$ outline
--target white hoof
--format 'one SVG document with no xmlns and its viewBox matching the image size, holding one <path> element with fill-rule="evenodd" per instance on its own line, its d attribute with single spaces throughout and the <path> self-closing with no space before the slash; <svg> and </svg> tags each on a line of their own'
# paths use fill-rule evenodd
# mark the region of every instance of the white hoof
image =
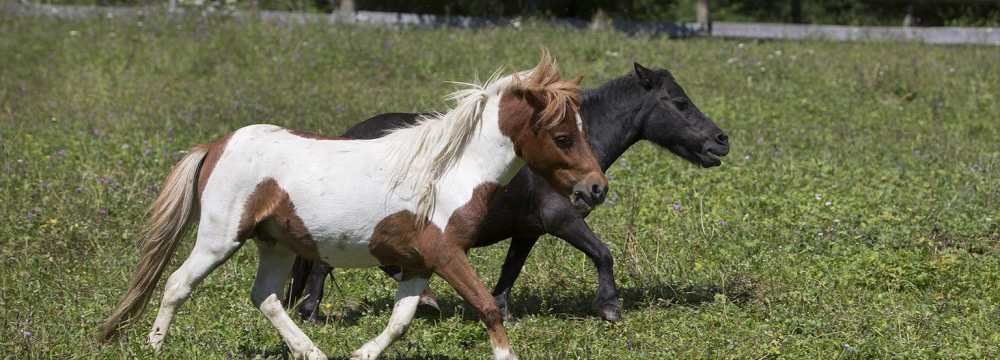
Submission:
<svg viewBox="0 0 1000 360">
<path fill-rule="evenodd" d="M 510 348 L 494 348 L 493 351 L 493 355 L 495 360 L 518 360 L 518 357 L 512 352 Z"/>
<path fill-rule="evenodd" d="M 296 359 L 315 360 L 327 360 L 327 357 L 322 351 L 315 347 L 304 353 L 298 354 L 294 356 Z"/>
<path fill-rule="evenodd" d="M 158 331 L 153 330 L 149 333 L 147 338 L 147 342 L 154 350 L 158 352 L 161 348 L 165 337 L 165 333 Z"/>
<path fill-rule="evenodd" d="M 378 351 L 369 343 L 367 343 L 351 354 L 351 360 L 372 360 L 377 359 L 380 354 L 380 351 Z"/>
</svg>

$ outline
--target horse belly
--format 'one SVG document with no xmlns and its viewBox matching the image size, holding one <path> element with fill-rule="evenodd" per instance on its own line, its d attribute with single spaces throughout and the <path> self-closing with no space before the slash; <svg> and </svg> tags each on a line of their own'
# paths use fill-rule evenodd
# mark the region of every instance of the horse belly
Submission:
<svg viewBox="0 0 1000 360">
<path fill-rule="evenodd" d="M 369 249 L 367 240 L 360 241 L 352 236 L 346 235 L 342 235 L 330 238 L 324 238 L 317 241 L 317 248 L 320 259 L 332 267 L 339 268 L 353 268 L 378 266 L 379 262 L 371 253 Z"/>
</svg>

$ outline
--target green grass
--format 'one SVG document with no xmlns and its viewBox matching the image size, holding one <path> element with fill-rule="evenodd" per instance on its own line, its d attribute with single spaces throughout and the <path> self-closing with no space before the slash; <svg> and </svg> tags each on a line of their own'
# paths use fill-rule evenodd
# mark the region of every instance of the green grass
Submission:
<svg viewBox="0 0 1000 360">
<path fill-rule="evenodd" d="M 609 172 L 614 200 L 589 218 L 615 255 L 617 280 L 623 291 L 624 321 L 613 326 L 600 321 L 589 308 L 597 280 L 589 260 L 561 241 L 545 237 L 530 258 L 512 299 L 519 321 L 506 324 L 516 352 L 528 359 L 762 358 L 994 358 L 1000 356 L 1000 53 L 996 47 L 940 47 L 915 44 L 677 40 L 529 25 L 519 30 L 413 30 L 321 25 L 289 26 L 220 19 L 101 19 L 74 22 L 0 15 L 0 286 L 0 358 L 112 358 L 153 356 L 143 342 L 160 295 L 116 343 L 99 347 L 91 334 L 122 293 L 136 261 L 136 232 L 162 178 L 184 150 L 244 125 L 263 122 L 332 134 L 379 112 L 443 109 L 448 80 L 467 81 L 504 65 L 509 70 L 533 66 L 540 45 L 549 46 L 567 74 L 585 74 L 588 88 L 628 72 L 632 61 L 671 69 L 698 105 L 730 134 L 733 149 L 722 167 L 704 171 L 646 143 L 635 146 Z M 257 261 L 254 246 L 248 244 L 198 288 L 178 314 L 160 358 L 284 357 L 285 347 L 276 332 L 250 303 L 248 294 Z M 342 358 L 381 330 L 388 318 L 395 285 L 374 269 L 339 270 L 325 310 L 336 319 L 323 326 L 303 325 L 306 332 L 332 358 Z M 421 314 L 405 337 L 387 350 L 385 358 L 482 359 L 490 353 L 483 326 L 448 286 L 437 279 L 431 285 L 442 295 L 443 314 Z M 485 283 L 494 284 L 506 249 L 502 245 L 473 251 L 471 258 Z M 184 258 L 193 241 L 189 235 L 173 264 Z"/>
</svg>

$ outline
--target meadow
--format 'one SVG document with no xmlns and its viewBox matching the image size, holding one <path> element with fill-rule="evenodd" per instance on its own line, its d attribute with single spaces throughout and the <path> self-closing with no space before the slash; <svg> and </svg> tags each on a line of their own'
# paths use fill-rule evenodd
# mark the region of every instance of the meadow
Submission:
<svg viewBox="0 0 1000 360">
<path fill-rule="evenodd" d="M 606 324 L 590 308 L 597 277 L 588 259 L 557 238 L 541 240 L 513 291 L 512 308 L 519 319 L 506 323 L 515 351 L 525 359 L 784 358 L 996 358 L 1000 356 L 1000 53 L 997 47 L 949 47 L 897 43 L 764 42 L 669 38 L 571 29 L 528 23 L 519 28 L 460 31 L 315 24 L 289 25 L 211 17 L 168 20 L 158 17 L 64 21 L 0 16 L 0 358 L 147 358 L 155 355 L 143 343 L 160 297 L 111 345 L 99 346 L 93 336 L 97 324 L 117 301 L 137 260 L 137 231 L 162 179 L 184 151 L 246 124 L 268 123 L 333 135 L 378 112 L 442 110 L 450 81 L 471 81 L 503 66 L 508 70 L 532 67 L 543 44 L 557 57 L 566 75 L 584 74 L 586 88 L 628 73 L 633 61 L 670 69 L 697 105 L 729 134 L 733 149 L 721 167 L 703 170 L 647 143 L 639 143 L 610 169 L 612 196 L 588 221 L 611 248 L 623 300 L 623 322 Z M 178 314 L 160 359 L 283 358 L 287 350 L 274 329 L 248 300 L 256 263 L 255 245 L 248 244 L 204 281 Z M 331 319 L 324 325 L 303 324 L 304 330 L 332 358 L 343 358 L 382 329 L 388 318 L 396 285 L 375 269 L 337 270 L 322 311 Z M 454 292 L 438 278 L 431 283 L 441 298 L 441 313 L 421 311 L 406 335 L 383 354 L 385 359 L 483 359 L 490 353 L 483 325 Z M 507 247 L 503 244 L 471 252 L 471 260 L 487 286 L 494 284 Z M 194 242 L 189 234 L 172 262 L 175 268 Z"/>
</svg>

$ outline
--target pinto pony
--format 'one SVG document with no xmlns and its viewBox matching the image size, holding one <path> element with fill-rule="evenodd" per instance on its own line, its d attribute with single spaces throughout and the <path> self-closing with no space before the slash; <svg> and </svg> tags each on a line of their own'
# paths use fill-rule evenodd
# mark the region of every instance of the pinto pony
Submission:
<svg viewBox="0 0 1000 360">
<path fill-rule="evenodd" d="M 401 128 L 375 140 L 350 140 L 320 137 L 270 125 L 247 126 L 209 144 L 197 146 L 173 168 L 151 210 L 152 214 L 138 266 L 123 299 L 100 328 L 100 338 L 105 341 L 113 337 L 120 324 L 138 313 L 148 300 L 188 223 L 198 214 L 197 239 L 191 254 L 167 281 L 159 311 L 147 339 L 153 348 L 160 349 L 177 308 L 189 297 L 194 287 L 252 237 L 259 251 L 258 272 L 249 297 L 276 328 L 296 358 L 327 359 L 290 318 L 278 298 L 296 255 L 338 267 L 398 266 L 402 271 L 394 309 L 383 332 L 354 352 L 351 358 L 374 359 L 403 333 L 413 318 L 421 294 L 433 273 L 440 276 L 477 310 L 487 329 L 495 359 L 515 359 L 496 303 L 468 263 L 466 252 L 473 244 L 490 199 L 498 187 L 508 182 L 525 163 L 575 204 L 601 202 L 607 191 L 607 181 L 585 139 L 578 111 L 578 81 L 561 80 L 556 64 L 544 49 L 539 64 L 532 70 L 500 78 L 495 75 L 483 85 L 470 85 L 448 96 L 457 103 L 451 111 L 426 117 L 412 126 Z"/>
<path fill-rule="evenodd" d="M 730 152 L 729 137 L 709 117 L 702 113 L 669 71 L 664 69 L 652 70 L 635 62 L 633 71 L 596 88 L 581 92 L 580 108 L 589 143 L 602 168 L 607 169 L 637 141 L 647 140 L 694 164 L 707 168 L 721 165 L 721 158 Z M 488 246 L 510 238 L 509 249 L 493 294 L 502 314 L 509 315 L 508 303 L 512 287 L 537 240 L 546 233 L 564 240 L 592 260 L 597 270 L 598 287 L 594 305 L 602 319 L 613 322 L 621 319 L 619 293 L 615 283 L 612 253 L 584 220 L 595 208 L 571 203 L 528 168 L 523 168 L 491 202 L 474 247 Z M 313 322 L 319 322 L 318 306 L 323 296 L 323 284 L 330 267 L 299 258 L 294 268 L 288 303 L 299 304 L 299 315 Z M 384 136 L 387 130 L 415 123 L 424 114 L 404 113 L 390 113 L 376 116 L 350 128 L 342 135 L 354 139 L 370 139 Z M 429 288 L 420 301 L 434 307 L 438 306 Z M 399 280 L 399 268 L 383 267 L 384 272 Z M 301 302 L 297 301 L 304 293 L 309 294 Z"/>
</svg>

